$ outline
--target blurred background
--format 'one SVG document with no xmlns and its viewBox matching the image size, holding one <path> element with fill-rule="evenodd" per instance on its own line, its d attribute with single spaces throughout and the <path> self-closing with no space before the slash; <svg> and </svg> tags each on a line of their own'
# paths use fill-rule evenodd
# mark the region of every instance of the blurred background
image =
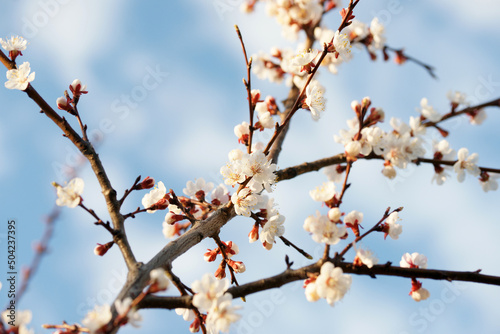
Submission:
<svg viewBox="0 0 500 334">
<path fill-rule="evenodd" d="M 222 181 L 218 169 L 227 162 L 227 152 L 239 146 L 232 127 L 248 119 L 246 93 L 240 80 L 247 74 L 240 46 L 233 26 L 238 23 L 250 55 L 274 47 L 296 47 L 297 43 L 284 40 L 279 24 L 265 14 L 263 3 L 250 15 L 239 12 L 240 0 L 122 2 L 118 1 L 43 0 L 35 1 L 3 1 L 0 16 L 0 36 L 22 35 L 30 42 L 19 62 L 29 61 L 36 76 L 33 85 L 52 106 L 76 77 L 86 84 L 90 93 L 81 98 L 78 108 L 91 133 L 100 137 L 98 152 L 115 189 L 122 195 L 138 175 L 153 177 L 181 195 L 187 181 L 201 178 L 217 184 Z M 386 27 L 387 44 L 436 67 L 437 80 L 412 62 L 399 66 L 392 61 L 371 61 L 365 51 L 355 51 L 354 59 L 333 75 L 323 69 L 318 79 L 326 87 L 327 109 L 318 123 L 303 111 L 294 118 L 278 164 L 280 169 L 340 153 L 344 149 L 332 139 L 353 115 L 349 104 L 370 95 L 374 106 L 384 108 L 387 120 L 394 115 L 407 122 L 424 96 L 441 114 L 449 111 L 448 90 L 464 91 L 472 103 L 484 102 L 500 97 L 500 71 L 498 42 L 500 3 L 492 0 L 392 1 L 361 1 L 354 13 L 357 19 L 369 23 L 375 15 Z M 454 176 L 442 186 L 430 183 L 435 170 L 429 165 L 408 168 L 391 181 L 381 176 L 381 161 L 361 161 L 353 168 L 342 211 L 363 211 L 365 229 L 378 222 L 387 207 L 403 206 L 403 234 L 395 241 L 376 234 L 364 240 L 363 246 L 372 250 L 383 264 L 388 261 L 398 264 L 404 252 L 420 252 L 428 257 L 429 268 L 470 271 L 482 269 L 485 274 L 500 275 L 498 237 L 500 233 L 499 192 L 484 193 L 476 179 L 468 175 L 462 184 Z M 231 333 L 321 332 L 350 333 L 492 333 L 498 331 L 500 289 L 494 286 L 422 280 L 432 297 L 418 304 L 409 297 L 410 279 L 383 277 L 354 277 L 350 292 L 333 309 L 323 300 L 307 303 L 301 282 L 247 297 L 247 302 L 234 301 L 244 307 L 242 320 L 231 328 Z M 18 263 L 28 264 L 34 255 L 33 246 L 45 230 L 44 218 L 55 205 L 55 192 L 50 182 L 64 182 L 74 167 L 85 181 L 84 201 L 107 221 L 106 208 L 96 180 L 87 163 L 81 163 L 77 150 L 22 92 L 0 89 L 0 196 L 2 261 L 6 264 L 7 219 L 17 220 Z M 49 333 L 41 325 L 79 322 L 95 304 L 112 303 L 126 277 L 125 265 L 115 246 L 103 258 L 93 255 L 95 244 L 111 241 L 105 229 L 94 226 L 92 217 L 81 210 L 64 208 L 41 266 L 18 307 L 33 311 L 31 326 L 37 333 Z M 306 216 L 327 210 L 309 197 L 309 191 L 327 180 L 322 172 L 279 183 L 272 195 L 286 219 L 286 237 L 317 257 L 324 251 L 302 229 Z M 247 241 L 252 221 L 238 218 L 230 222 L 221 233 L 222 240 L 233 240 L 241 249 L 235 260 L 244 261 L 248 270 L 238 277 L 240 284 L 283 272 L 286 253 L 298 267 L 312 263 L 279 241 L 271 251 Z M 448 139 L 454 149 L 466 148 L 480 155 L 479 166 L 500 167 L 498 140 L 499 110 L 489 108 L 486 123 L 473 127 L 465 117 L 442 124 L 451 132 Z M 165 212 L 143 214 L 127 221 L 127 232 L 137 258 L 145 263 L 167 243 L 161 231 Z M 174 262 L 174 271 L 188 285 L 207 272 L 215 272 L 218 263 L 204 263 L 203 252 L 215 246 L 212 240 L 206 240 Z M 144 320 L 140 330 L 127 326 L 120 332 L 187 333 L 189 324 L 174 312 L 141 310 Z M 253 79 L 253 87 L 281 102 L 287 95 L 287 87 Z M 132 194 L 124 205 L 124 212 L 136 210 L 145 192 Z M 340 18 L 335 10 L 324 17 L 324 24 L 332 30 L 339 26 Z M 0 306 L 7 303 L 5 276 L 1 276 Z M 157 73 L 154 88 L 150 87 L 152 73 Z M 332 249 L 339 250 L 345 246 L 342 242 Z M 430 130 L 429 138 L 440 138 Z"/>
</svg>

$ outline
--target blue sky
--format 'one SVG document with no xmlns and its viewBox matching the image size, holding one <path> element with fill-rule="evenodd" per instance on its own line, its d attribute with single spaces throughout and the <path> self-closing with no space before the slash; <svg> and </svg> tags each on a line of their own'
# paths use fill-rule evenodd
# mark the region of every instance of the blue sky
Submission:
<svg viewBox="0 0 500 334">
<path fill-rule="evenodd" d="M 165 2 L 99 1 L 42 0 L 4 2 L 0 16 L 0 37 L 21 34 L 31 43 L 20 61 L 29 61 L 36 76 L 33 86 L 52 104 L 76 77 L 89 86 L 89 94 L 82 98 L 78 108 L 89 129 L 104 136 L 98 151 L 114 187 L 120 195 L 138 175 L 153 176 L 180 194 L 187 181 L 202 177 L 211 182 L 220 182 L 219 169 L 226 161 L 228 152 L 237 146 L 232 127 L 248 118 L 246 96 L 241 80 L 246 71 L 233 24 L 239 25 L 249 53 L 297 44 L 283 39 L 278 24 L 265 15 L 261 5 L 253 15 L 240 14 L 238 0 Z M 342 65 L 337 76 L 324 72 L 318 78 L 326 88 L 327 111 L 318 123 L 305 113 L 299 113 L 293 121 L 278 166 L 282 168 L 342 152 L 342 147 L 332 139 L 352 116 L 350 101 L 368 96 L 390 116 L 410 119 L 423 96 L 441 113 L 448 111 L 447 90 L 461 90 L 478 103 L 500 97 L 500 66 L 497 59 L 500 5 L 495 1 L 361 1 L 355 13 L 358 19 L 367 22 L 377 15 L 385 25 L 389 46 L 402 47 L 411 55 L 436 67 L 439 80 L 434 80 L 423 70 L 410 62 L 400 67 L 391 62 L 371 62 L 363 52 L 357 52 L 352 62 Z M 365 214 L 365 228 L 378 221 L 387 206 L 406 208 L 401 214 L 404 231 L 399 241 L 383 240 L 375 235 L 364 242 L 381 260 L 397 263 L 403 253 L 417 251 L 428 256 L 430 268 L 454 270 L 482 270 L 485 274 L 500 275 L 499 262 L 491 252 L 497 252 L 499 225 L 498 192 L 485 194 L 471 176 L 461 185 L 454 178 L 441 187 L 431 183 L 433 167 L 410 168 L 394 181 L 383 179 L 380 162 L 368 161 L 356 165 L 350 178 L 352 185 L 345 197 L 343 211 L 359 210 Z M 448 284 L 424 280 L 424 286 L 432 293 L 428 302 L 416 303 L 407 295 L 411 286 L 408 279 L 353 277 L 352 289 L 334 309 L 324 302 L 307 303 L 300 283 L 247 298 L 241 323 L 233 328 L 233 333 L 270 333 L 280 331 L 356 332 L 391 333 L 493 332 L 497 326 L 499 288 L 468 283 Z M 43 233 L 42 217 L 52 209 L 56 198 L 50 182 L 66 179 L 59 167 L 74 166 L 78 156 L 74 148 L 23 93 L 0 88 L 0 184 L 0 211 L 2 220 L 17 219 L 18 262 L 27 264 L 33 256 L 32 244 Z M 94 303 L 112 302 L 124 275 L 124 264 L 115 248 L 101 259 L 93 255 L 94 244 L 110 241 L 106 231 L 93 225 L 91 217 L 80 210 L 64 209 L 49 250 L 19 307 L 33 310 L 32 326 L 38 334 L 42 323 L 79 322 Z M 308 192 L 327 179 L 321 172 L 279 184 L 273 194 L 286 221 L 287 237 L 313 253 L 321 250 L 302 229 L 304 218 L 323 208 L 309 198 Z M 279 243 L 270 253 L 246 240 L 252 223 L 244 219 L 235 219 L 222 231 L 222 240 L 234 240 L 242 249 L 238 259 L 244 261 L 248 271 L 240 276 L 241 283 L 277 274 L 284 269 L 283 257 L 288 254 L 297 265 L 311 263 Z M 448 138 L 453 149 L 464 147 L 480 155 L 479 165 L 498 168 L 500 161 L 496 138 L 499 110 L 489 109 L 487 122 L 479 127 L 470 125 L 466 118 L 443 125 L 452 132 Z M 138 259 L 148 261 L 166 242 L 161 232 L 162 213 L 127 220 L 127 230 Z M 174 262 L 174 271 L 189 284 L 217 266 L 204 263 L 202 253 L 214 245 L 208 239 Z M 123 333 L 159 332 L 168 327 L 173 332 L 187 331 L 188 324 L 173 312 L 143 310 L 143 329 L 123 328 Z M 79 173 L 86 183 L 84 202 L 107 220 L 106 209 L 95 178 L 86 163 Z M 254 87 L 280 101 L 287 95 L 286 87 L 254 80 Z M 144 89 L 144 79 L 154 71 L 163 73 L 153 90 Z M 132 211 L 139 205 L 143 194 L 133 194 L 124 206 Z M 329 13 L 324 23 L 333 29 L 339 25 L 338 14 Z M 0 305 L 7 301 L 4 288 L 0 292 Z M 216 9 L 221 3 L 228 5 L 223 13 Z M 129 106 L 125 96 L 136 96 Z"/>
</svg>

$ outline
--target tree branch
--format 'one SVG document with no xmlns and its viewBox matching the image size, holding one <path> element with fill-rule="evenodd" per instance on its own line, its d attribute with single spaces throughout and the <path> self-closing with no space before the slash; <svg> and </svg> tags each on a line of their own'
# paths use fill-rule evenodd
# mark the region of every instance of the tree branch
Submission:
<svg viewBox="0 0 500 334">
<path fill-rule="evenodd" d="M 334 266 L 342 268 L 344 273 L 374 277 L 377 275 L 386 276 L 395 276 L 405 278 L 424 278 L 437 280 L 460 281 L 487 284 L 500 286 L 500 276 L 482 275 L 479 270 L 473 271 L 453 271 L 429 269 L 411 268 L 406 268 L 391 266 L 390 262 L 384 265 L 375 265 L 371 268 L 364 266 L 358 267 L 349 262 L 339 262 Z M 321 260 L 320 262 L 294 270 L 288 269 L 280 274 L 242 285 L 232 287 L 227 290 L 234 298 L 244 297 L 255 293 L 280 287 L 291 282 L 307 279 L 311 273 L 315 274 L 319 273 L 322 264 Z M 141 308 L 160 308 L 164 309 L 185 308 L 192 308 L 192 297 L 169 297 L 147 296 L 139 306 Z"/>
<path fill-rule="evenodd" d="M 54 122 L 63 132 L 65 137 L 67 137 L 89 161 L 92 169 L 99 182 L 114 228 L 117 232 L 113 239 L 119 247 L 129 270 L 136 270 L 137 261 L 132 251 L 124 230 L 123 217 L 119 212 L 120 204 L 116 197 L 116 192 L 112 187 L 109 179 L 103 167 L 99 157 L 91 143 L 83 140 L 69 124 L 65 118 L 60 116 L 39 94 L 31 84 L 30 84 L 24 92 L 40 107 L 42 112 Z M 0 53 L 0 61 L 9 69 L 14 68 L 15 63 L 11 61 L 1 50 Z"/>
</svg>

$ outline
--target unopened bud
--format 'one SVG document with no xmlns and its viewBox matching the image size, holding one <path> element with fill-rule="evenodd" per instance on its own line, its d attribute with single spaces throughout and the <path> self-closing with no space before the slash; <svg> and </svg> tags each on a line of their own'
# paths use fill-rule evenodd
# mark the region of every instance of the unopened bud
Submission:
<svg viewBox="0 0 500 334">
<path fill-rule="evenodd" d="M 154 187 L 155 183 L 155 182 L 154 178 L 150 178 L 148 175 L 143 181 L 136 186 L 136 189 L 149 189 Z"/>
<path fill-rule="evenodd" d="M 246 268 L 243 262 L 239 261 L 228 260 L 228 265 L 237 273 L 241 273 L 245 272 Z"/>
<path fill-rule="evenodd" d="M 103 245 L 98 243 L 94 250 L 94 254 L 100 256 L 101 256 L 105 255 L 110 248 L 114 245 L 114 240 Z"/>
<path fill-rule="evenodd" d="M 362 99 L 361 106 L 362 104 L 362 109 L 368 109 L 371 104 L 371 101 L 369 97 L 365 97 Z"/>
<path fill-rule="evenodd" d="M 335 223 L 339 221 L 341 216 L 341 212 L 339 208 L 335 207 L 331 209 L 330 209 L 328 213 L 328 216 L 329 220 Z"/>
<path fill-rule="evenodd" d="M 252 243 L 258 240 L 259 238 L 259 229 L 258 225 L 254 225 L 254 226 L 248 235 L 249 239 L 249 242 Z"/>
<path fill-rule="evenodd" d="M 361 104 L 356 100 L 355 100 L 351 102 L 351 107 L 356 114 L 356 115 L 360 115 L 361 111 Z"/>
<path fill-rule="evenodd" d="M 226 242 L 228 243 L 223 243 L 226 245 L 226 249 L 225 251 L 228 258 L 233 257 L 231 256 L 235 255 L 239 253 L 239 248 L 236 244 L 231 241 Z"/>
<path fill-rule="evenodd" d="M 214 276 L 218 279 L 220 280 L 226 277 L 225 268 L 226 270 L 226 262 L 224 261 L 222 261 L 215 273 Z"/>
<path fill-rule="evenodd" d="M 59 97 L 56 101 L 56 102 L 58 109 L 63 110 L 65 110 L 72 114 L 74 113 L 74 111 L 73 106 L 69 103 L 71 102 L 68 98 L 64 97 Z"/>
<path fill-rule="evenodd" d="M 217 248 L 213 250 L 208 249 L 206 253 L 204 255 L 204 260 L 207 262 L 211 262 L 215 261 L 216 258 L 218 253 L 219 253 L 218 248 Z"/>
<path fill-rule="evenodd" d="M 254 105 L 258 102 L 259 102 L 261 94 L 259 89 L 254 89 L 251 91 L 252 103 Z"/>
</svg>

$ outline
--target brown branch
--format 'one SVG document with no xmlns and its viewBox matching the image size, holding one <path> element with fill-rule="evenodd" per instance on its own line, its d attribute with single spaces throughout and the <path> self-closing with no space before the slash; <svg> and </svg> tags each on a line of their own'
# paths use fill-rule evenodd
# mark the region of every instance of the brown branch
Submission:
<svg viewBox="0 0 500 334">
<path fill-rule="evenodd" d="M 312 260 L 313 258 L 312 256 L 302 249 L 293 243 L 283 236 L 281 236 L 279 237 L 286 246 L 294 248 L 296 250 L 302 255 L 308 259 Z"/>
<path fill-rule="evenodd" d="M 404 278 L 424 278 L 438 280 L 472 282 L 500 286 L 500 277 L 481 274 L 480 270 L 472 271 L 453 271 L 429 269 L 411 268 L 406 268 L 391 266 L 390 262 L 384 265 L 375 265 L 371 268 L 364 266 L 358 267 L 349 262 L 338 262 L 336 266 L 342 268 L 344 273 L 374 277 L 377 275 L 384 276 L 394 276 Z M 319 273 L 321 267 L 322 261 L 321 262 L 294 270 L 287 269 L 283 273 L 256 281 L 238 286 L 231 287 L 227 291 L 235 298 L 244 297 L 255 293 L 280 287 L 284 285 L 295 281 L 307 279 L 310 273 Z M 160 308 L 164 309 L 185 308 L 192 308 L 191 297 L 169 297 L 147 296 L 139 306 L 141 308 Z"/>
<path fill-rule="evenodd" d="M 236 32 L 240 41 L 245 60 L 246 65 L 247 69 L 247 80 L 243 79 L 243 82 L 247 91 L 247 96 L 249 107 L 249 116 L 250 120 L 249 129 L 249 134 L 247 152 L 249 154 L 251 153 L 251 149 L 253 137 L 254 130 L 254 112 L 255 106 L 252 101 L 251 86 L 251 71 L 252 59 L 249 60 L 247 54 L 246 50 L 241 33 L 238 26 L 235 25 Z"/>
<path fill-rule="evenodd" d="M 136 270 L 137 261 L 136 260 L 124 231 L 123 217 L 119 211 L 119 203 L 116 197 L 116 192 L 111 185 L 110 181 L 106 173 L 99 157 L 91 143 L 82 139 L 69 124 L 64 117 L 62 117 L 43 99 L 31 84 L 30 84 L 24 92 L 40 107 L 42 112 L 54 122 L 63 132 L 65 137 L 69 139 L 89 161 L 92 169 L 99 182 L 114 228 L 118 232 L 115 236 L 115 241 L 119 247 L 129 270 Z M 0 50 L 0 59 L 7 68 L 11 70 L 12 62 L 6 62 L 4 53 Z"/>
<path fill-rule="evenodd" d="M 238 286 L 239 284 L 236 278 L 234 270 L 228 263 L 229 259 L 226 252 L 226 247 L 223 243 L 218 235 L 215 235 L 211 238 L 213 238 L 217 245 L 219 249 L 224 262 L 226 263 L 229 268 L 230 273 L 231 277 L 231 283 L 233 283 Z"/>
<path fill-rule="evenodd" d="M 399 49 L 393 48 L 387 45 L 384 45 L 383 50 L 384 54 L 385 54 L 387 50 L 391 51 L 402 57 L 405 61 L 409 61 L 414 63 L 424 68 L 429 74 L 432 78 L 437 79 L 437 77 L 435 73 L 434 74 L 435 69 L 434 67 L 427 64 L 415 58 L 403 53 L 404 49 Z"/>
<path fill-rule="evenodd" d="M 487 107 L 500 107 L 500 98 L 496 98 L 496 99 L 483 103 L 465 108 L 458 111 L 453 111 L 446 114 L 438 121 L 436 122 L 432 122 L 428 120 L 422 122 L 422 126 L 429 127 L 436 127 L 436 125 L 444 121 L 457 116 L 473 112 L 475 110 Z"/>
<path fill-rule="evenodd" d="M 390 209 L 391 208 L 387 208 L 382 218 L 369 230 L 363 234 L 355 238 L 355 240 L 348 244 L 341 253 L 340 252 L 337 256 L 338 259 L 342 260 L 344 255 L 348 252 L 347 251 L 354 246 L 354 244 L 360 241 L 368 235 L 373 232 L 378 230 L 378 228 L 390 215 L 391 214 L 395 212 L 399 212 L 404 208 L 402 207 L 396 209 L 389 213 Z"/>
<path fill-rule="evenodd" d="M 160 267 L 167 268 L 171 268 L 173 261 L 204 239 L 216 235 L 224 225 L 236 215 L 234 208 L 222 207 L 209 217 L 203 221 L 196 223 L 190 230 L 183 234 L 178 238 L 170 242 L 155 256 L 146 264 L 143 265 L 137 272 L 130 274 L 125 285 L 120 292 L 116 299 L 121 300 L 129 296 L 133 298 L 141 293 L 142 289 L 147 285 L 149 278 L 149 272 L 154 269 Z M 178 305 L 178 307 L 187 307 L 184 305 Z"/>
<path fill-rule="evenodd" d="M 277 179 L 276 177 L 276 182 L 292 179 L 300 175 L 315 171 L 319 171 L 320 169 L 331 165 L 335 165 L 348 162 L 344 152 L 331 157 L 325 158 L 310 162 L 306 162 L 301 164 L 276 171 Z M 438 164 L 452 166 L 458 161 L 455 160 L 451 161 L 422 158 L 411 161 L 418 166 L 421 163 Z M 359 159 L 372 160 L 370 159 L 384 160 L 384 157 L 373 154 L 363 157 L 357 157 Z M 483 167 L 479 166 L 480 170 L 485 172 L 498 173 L 500 174 L 500 169 L 487 167 Z"/>
<path fill-rule="evenodd" d="M 95 225 L 99 225 L 103 226 L 113 237 L 116 233 L 115 230 L 110 226 L 109 222 L 104 223 L 104 221 L 99 218 L 93 209 L 89 209 L 81 202 L 84 200 L 81 200 L 79 204 L 79 206 L 89 213 L 95 219 L 96 219 Z"/>
<path fill-rule="evenodd" d="M 329 49 L 325 47 L 320 56 L 317 62 L 318 66 L 315 66 L 310 73 L 304 86 L 298 95 L 296 95 L 298 90 L 294 85 L 289 94 L 288 99 L 295 99 L 295 101 L 291 108 L 289 108 L 281 115 L 282 119 L 281 125 L 277 125 L 274 133 L 264 150 L 264 154 L 268 154 L 271 153 L 271 149 L 276 142 L 278 147 L 275 148 L 269 158 L 273 163 L 277 163 L 279 153 L 281 150 L 281 146 L 289 126 L 290 120 L 298 109 L 303 98 L 307 87 L 316 73 L 320 66 L 319 66 L 327 55 Z M 341 31 L 348 25 L 349 19 L 355 6 L 358 4 L 359 0 L 355 1 L 351 0 L 348 7 L 346 15 L 343 18 L 338 30 Z M 305 49 L 310 49 L 315 41 L 309 33 L 305 43 Z M 293 91 L 295 87 L 297 91 Z M 320 21 L 316 24 L 319 25 Z M 331 42 L 333 42 L 333 36 Z"/>
<path fill-rule="evenodd" d="M 327 166 L 340 164 L 346 162 L 346 157 L 345 153 L 341 153 L 331 157 L 325 158 L 310 162 L 306 162 L 301 164 L 283 169 L 276 171 L 276 182 L 292 179 L 300 175 L 314 171 L 318 171 L 322 168 Z"/>
<path fill-rule="evenodd" d="M 136 190 L 136 185 L 140 183 L 141 175 L 139 175 L 135 180 L 131 188 L 126 190 L 122 198 L 118 201 L 120 206 L 121 207 L 123 203 L 128 196 L 132 191 Z"/>
</svg>

